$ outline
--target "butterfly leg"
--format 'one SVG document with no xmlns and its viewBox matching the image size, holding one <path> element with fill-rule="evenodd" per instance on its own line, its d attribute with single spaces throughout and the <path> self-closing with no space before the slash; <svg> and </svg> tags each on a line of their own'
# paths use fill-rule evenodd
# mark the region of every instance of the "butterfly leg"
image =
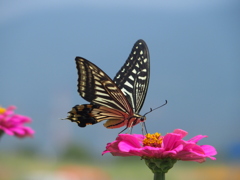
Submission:
<svg viewBox="0 0 240 180">
<path fill-rule="evenodd" d="M 145 135 L 143 134 L 148 134 L 145 122 L 143 122 L 141 123 L 142 127 L 142 134 Z"/>
</svg>

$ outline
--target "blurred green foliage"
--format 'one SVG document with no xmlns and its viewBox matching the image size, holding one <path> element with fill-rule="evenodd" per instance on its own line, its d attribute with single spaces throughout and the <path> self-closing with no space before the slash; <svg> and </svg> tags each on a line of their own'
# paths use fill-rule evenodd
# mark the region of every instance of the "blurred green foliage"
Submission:
<svg viewBox="0 0 240 180">
<path fill-rule="evenodd" d="M 78 160 L 73 158 L 77 156 L 77 153 L 69 159 L 69 156 L 66 154 L 67 159 L 59 158 L 52 158 L 41 156 L 36 156 L 28 157 L 24 155 L 16 154 L 4 153 L 0 152 L 0 180 L 32 180 L 38 179 L 42 176 L 42 179 L 47 178 L 58 179 L 58 173 L 63 169 L 75 169 L 78 171 L 73 171 L 69 173 L 76 173 L 83 170 L 87 169 L 88 173 L 92 174 L 96 173 L 96 169 L 97 170 L 109 175 L 110 179 L 115 180 L 126 180 L 139 179 L 137 180 L 153 179 L 153 174 L 139 157 L 115 157 L 107 158 L 104 157 L 100 159 L 94 160 L 87 159 L 87 157 L 83 157 L 84 153 L 80 153 L 82 157 Z M 213 180 L 211 179 L 223 180 L 228 179 L 229 176 L 231 180 L 238 180 L 240 176 L 239 168 L 240 166 L 225 164 L 218 163 L 213 164 L 208 162 L 201 164 L 194 162 L 177 162 L 175 166 L 165 175 L 168 180 L 184 180 L 188 179 L 195 180 Z M 77 150 L 79 146 L 72 151 L 69 150 L 68 152 L 73 152 Z M 82 158 L 86 159 L 82 162 Z"/>
<path fill-rule="evenodd" d="M 65 149 L 61 154 L 60 152 L 60 157 L 64 160 L 78 161 L 81 160 L 91 160 L 92 158 L 92 154 L 91 150 L 84 145 L 85 146 L 80 146 L 75 143 L 71 143 L 67 145 Z"/>
<path fill-rule="evenodd" d="M 105 180 L 113 179 L 111 180 L 126 180 L 139 179 L 137 180 L 153 179 L 153 175 L 140 157 L 117 157 L 110 154 L 106 154 L 103 156 L 99 155 L 95 158 L 96 155 L 86 146 L 81 146 L 71 143 L 70 142 L 61 153 L 50 156 L 39 154 L 37 150 L 31 147 L 23 147 L 11 152 L 12 151 L 0 151 L 0 180 L 21 180 L 49 179 L 59 179 L 58 175 L 60 172 L 76 174 L 76 176 L 80 176 L 84 173 L 89 173 L 89 176 L 97 173 L 106 175 L 111 178 Z M 188 179 L 195 180 L 213 180 L 211 179 L 223 180 L 227 179 L 236 180 L 240 179 L 240 164 L 233 164 L 218 160 L 216 161 L 207 160 L 205 163 L 187 162 L 180 161 L 176 163 L 172 169 L 165 175 L 168 180 L 184 180 Z M 100 180 L 100 178 L 96 178 L 96 180 Z"/>
</svg>

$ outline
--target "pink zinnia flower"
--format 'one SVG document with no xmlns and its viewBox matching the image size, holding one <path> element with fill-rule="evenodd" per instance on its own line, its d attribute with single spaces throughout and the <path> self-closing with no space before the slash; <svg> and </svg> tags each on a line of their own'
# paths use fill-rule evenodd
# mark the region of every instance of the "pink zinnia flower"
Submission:
<svg viewBox="0 0 240 180">
<path fill-rule="evenodd" d="M 166 134 L 165 136 L 161 136 L 159 133 L 143 135 L 139 134 L 119 134 L 115 141 L 107 144 L 106 149 L 102 154 L 110 152 L 114 156 L 140 156 L 144 159 L 173 159 L 178 160 L 189 161 L 204 162 L 208 158 L 215 160 L 217 159 L 213 156 L 217 154 L 217 152 L 213 146 L 207 145 L 197 145 L 197 142 L 203 138 L 208 136 L 198 135 L 187 141 L 182 139 L 187 135 L 186 131 L 180 129 L 176 129 L 171 133 Z"/>
<path fill-rule="evenodd" d="M 26 127 L 25 128 L 24 123 L 30 123 L 31 121 L 32 120 L 28 117 L 22 115 L 16 114 L 14 114 L 14 109 L 16 109 L 16 107 L 14 106 L 10 106 L 6 109 L 0 107 L 0 131 L 4 132 L 9 135 L 14 135 L 21 138 L 24 137 L 28 136 L 32 137 L 34 133 L 34 129 L 33 131 L 30 127 Z"/>
</svg>

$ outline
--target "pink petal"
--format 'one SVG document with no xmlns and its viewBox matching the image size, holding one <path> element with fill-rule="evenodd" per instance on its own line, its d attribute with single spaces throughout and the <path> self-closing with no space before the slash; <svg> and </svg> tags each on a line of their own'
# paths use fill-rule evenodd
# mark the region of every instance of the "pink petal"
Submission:
<svg viewBox="0 0 240 180">
<path fill-rule="evenodd" d="M 181 134 L 168 133 L 168 134 L 164 136 L 162 145 L 165 150 L 169 150 L 173 149 L 177 141 L 178 142 L 180 139 L 181 141 Z"/>
<path fill-rule="evenodd" d="M 217 152 L 215 148 L 213 146 L 209 145 L 202 145 L 201 147 L 204 151 L 206 155 L 211 156 L 213 156 L 217 154 Z"/>
<path fill-rule="evenodd" d="M 185 151 L 181 151 L 176 157 L 180 160 L 185 161 L 191 161 L 200 162 L 200 163 L 205 161 L 205 156 L 203 155 L 194 154 L 194 152 Z"/>
<path fill-rule="evenodd" d="M 181 135 L 181 138 L 185 137 L 185 136 L 189 133 L 181 129 L 175 129 L 173 132 L 173 133 Z"/>
<path fill-rule="evenodd" d="M 166 151 L 163 152 L 163 157 L 175 156 L 175 155 L 181 151 L 182 151 L 184 146 L 181 144 L 177 146 L 172 150 Z"/>
<path fill-rule="evenodd" d="M 14 133 L 6 128 L 1 128 L 5 133 L 11 136 L 15 134 Z"/>
<path fill-rule="evenodd" d="M 195 142 L 196 143 L 200 140 L 207 137 L 206 135 L 198 135 L 194 137 L 187 141 L 190 142 Z"/>
<path fill-rule="evenodd" d="M 119 137 L 121 137 L 121 141 L 125 142 L 128 146 L 137 147 L 141 147 L 141 143 L 143 139 L 143 135 L 138 135 L 132 134 L 134 135 L 126 134 L 120 134 Z"/>
</svg>

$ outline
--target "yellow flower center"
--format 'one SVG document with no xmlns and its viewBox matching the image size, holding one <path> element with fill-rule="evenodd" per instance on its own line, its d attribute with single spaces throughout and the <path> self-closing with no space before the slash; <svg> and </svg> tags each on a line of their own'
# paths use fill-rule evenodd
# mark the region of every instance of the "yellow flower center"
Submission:
<svg viewBox="0 0 240 180">
<path fill-rule="evenodd" d="M 163 136 L 162 138 L 160 133 L 150 134 L 149 133 L 145 135 L 145 139 L 143 141 L 143 145 L 145 146 L 160 147 L 161 147 L 162 142 L 163 140 Z"/>
<path fill-rule="evenodd" d="M 2 114 L 7 110 L 5 108 L 0 107 L 0 114 Z"/>
</svg>

